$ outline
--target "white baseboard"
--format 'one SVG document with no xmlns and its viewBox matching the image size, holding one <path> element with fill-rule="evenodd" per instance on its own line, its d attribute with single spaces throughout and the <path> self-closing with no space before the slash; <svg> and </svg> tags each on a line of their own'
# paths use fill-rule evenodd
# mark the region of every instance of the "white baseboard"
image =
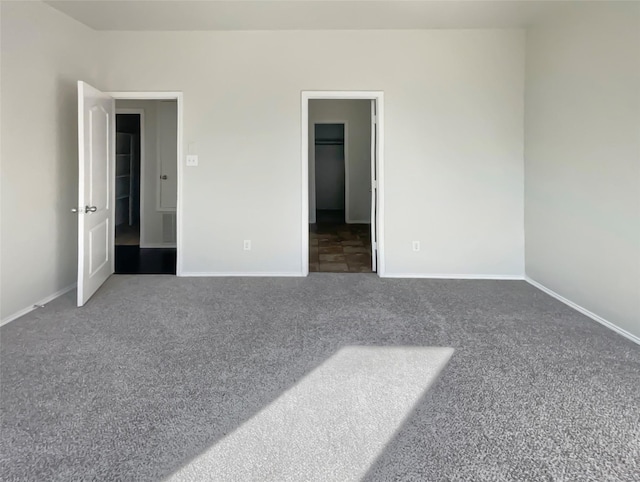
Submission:
<svg viewBox="0 0 640 482">
<path fill-rule="evenodd" d="M 628 339 L 640 345 L 640 338 L 621 328 L 609 321 L 581 306 L 571 301 L 536 281 L 526 276 L 525 275 L 525 280 L 530 284 L 535 287 L 572 308 L 599 323 L 614 331 Z"/>
<path fill-rule="evenodd" d="M 34 303 L 28 307 L 21 310 L 7 317 L 0 322 L 0 327 L 31 312 L 37 309 L 36 305 L 45 305 L 50 302 L 59 297 L 71 291 L 77 287 L 77 283 L 73 283 L 75 284 L 70 285 Z"/>
<path fill-rule="evenodd" d="M 485 274 L 441 274 L 419 273 L 386 273 L 381 277 L 388 278 L 431 279 L 467 280 L 523 280 L 525 279 L 523 275 L 507 275 Z"/>
<path fill-rule="evenodd" d="M 304 277 L 305 275 L 300 272 L 183 272 L 180 273 L 180 277 Z"/>
<path fill-rule="evenodd" d="M 140 243 L 140 248 L 143 249 L 149 249 L 154 248 L 152 249 L 159 248 L 176 248 L 176 244 L 172 244 L 152 243 Z"/>
</svg>

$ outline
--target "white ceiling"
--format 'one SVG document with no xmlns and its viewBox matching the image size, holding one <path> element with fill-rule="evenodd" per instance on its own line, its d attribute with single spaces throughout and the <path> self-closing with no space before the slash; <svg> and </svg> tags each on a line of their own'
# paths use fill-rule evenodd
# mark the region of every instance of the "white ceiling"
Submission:
<svg viewBox="0 0 640 482">
<path fill-rule="evenodd" d="M 394 0 L 375 1 L 365 0 L 346 1 L 338 0 L 232 0 L 222 1 L 200 0 L 83 0 L 47 0 L 49 5 L 96 30 L 123 30 L 146 31 L 175 30 L 306 30 L 429 29 L 452 28 L 499 28 L 522 27 L 529 25 L 542 15 L 548 14 L 565 2 L 552 1 L 500 0 L 444 0 L 422 1 Z"/>
</svg>

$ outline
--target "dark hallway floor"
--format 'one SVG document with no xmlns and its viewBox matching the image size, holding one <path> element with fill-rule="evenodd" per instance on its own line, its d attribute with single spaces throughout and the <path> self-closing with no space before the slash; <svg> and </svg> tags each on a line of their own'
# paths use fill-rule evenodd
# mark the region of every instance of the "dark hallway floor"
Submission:
<svg viewBox="0 0 640 482">
<path fill-rule="evenodd" d="M 176 248 L 140 248 L 139 246 L 121 245 L 115 245 L 115 274 L 165 274 L 176 275 Z"/>
<path fill-rule="evenodd" d="M 370 224 L 345 224 L 344 219 L 344 211 L 317 211 L 317 223 L 310 226 L 309 272 L 337 272 L 368 273 L 372 272 L 371 257 L 371 247 Z"/>
</svg>

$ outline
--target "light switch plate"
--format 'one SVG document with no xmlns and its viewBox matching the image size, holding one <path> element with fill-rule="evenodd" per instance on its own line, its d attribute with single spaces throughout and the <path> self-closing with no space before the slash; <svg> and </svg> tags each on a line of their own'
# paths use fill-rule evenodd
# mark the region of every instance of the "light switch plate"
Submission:
<svg viewBox="0 0 640 482">
<path fill-rule="evenodd" d="M 198 166 L 198 156 L 196 155 L 187 155 L 186 158 L 186 165 L 192 167 Z"/>
</svg>

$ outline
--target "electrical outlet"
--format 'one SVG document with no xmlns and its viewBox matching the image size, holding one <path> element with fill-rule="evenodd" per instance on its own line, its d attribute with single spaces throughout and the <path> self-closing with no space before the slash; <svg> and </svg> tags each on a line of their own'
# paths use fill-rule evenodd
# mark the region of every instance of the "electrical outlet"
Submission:
<svg viewBox="0 0 640 482">
<path fill-rule="evenodd" d="M 416 252 L 420 251 L 420 241 L 413 241 L 412 244 L 413 251 Z"/>
<path fill-rule="evenodd" d="M 186 166 L 193 167 L 197 167 L 198 165 L 198 155 L 187 155 L 186 158 Z"/>
<path fill-rule="evenodd" d="M 250 251 L 251 249 L 251 240 L 244 240 L 243 247 L 245 251 Z"/>
</svg>

